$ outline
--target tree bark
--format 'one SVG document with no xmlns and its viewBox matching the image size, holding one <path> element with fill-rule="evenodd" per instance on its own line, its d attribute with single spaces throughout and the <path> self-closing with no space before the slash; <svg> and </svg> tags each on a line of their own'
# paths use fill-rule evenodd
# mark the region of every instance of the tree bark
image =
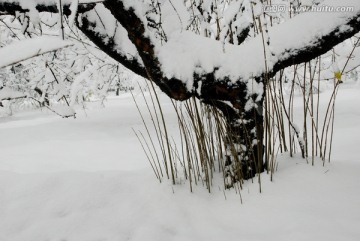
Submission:
<svg viewBox="0 0 360 241">
<path fill-rule="evenodd" d="M 225 184 L 226 188 L 232 188 L 235 182 L 252 178 L 258 173 L 263 172 L 266 165 L 266 160 L 263 159 L 263 152 L 264 148 L 263 144 L 264 128 L 263 105 L 265 94 L 265 85 L 262 85 L 262 91 L 257 91 L 257 93 L 249 94 L 249 87 L 244 83 L 237 88 L 241 90 L 232 101 L 230 105 L 222 101 L 204 101 L 205 103 L 216 107 L 222 112 L 226 123 L 226 133 L 225 141 L 226 151 L 224 165 Z M 256 84 L 262 83 L 263 79 L 259 79 L 255 80 L 248 80 L 256 82 Z"/>
</svg>

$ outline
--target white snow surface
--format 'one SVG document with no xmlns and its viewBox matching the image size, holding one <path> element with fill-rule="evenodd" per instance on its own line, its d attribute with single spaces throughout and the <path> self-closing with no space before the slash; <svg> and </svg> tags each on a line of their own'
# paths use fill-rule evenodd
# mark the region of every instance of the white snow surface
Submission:
<svg viewBox="0 0 360 241">
<path fill-rule="evenodd" d="M 245 182 L 242 194 L 243 204 L 240 203 L 240 196 L 233 190 L 223 190 L 221 179 L 215 178 L 215 186 L 210 194 L 200 185 L 191 194 L 187 184 L 173 186 L 167 181 L 160 184 L 156 179 L 131 128 L 142 129 L 142 124 L 130 95 L 108 99 L 105 110 L 94 106 L 86 111 L 78 110 L 78 119 L 63 119 L 43 111 L 24 112 L 0 120 L 0 241 L 72 241 L 167 240 L 210 241 L 214 240 L 299 241 L 315 240 L 320 241 L 359 241 L 360 205 L 360 151 L 358 144 L 360 129 L 360 108 L 354 108 L 353 103 L 360 103 L 360 85 L 349 85 L 345 83 L 341 87 L 337 100 L 337 110 L 332 163 L 326 163 L 325 167 L 317 161 L 314 168 L 301 158 L 291 158 L 286 154 L 279 156 L 279 166 L 273 182 L 269 182 L 269 175 L 262 175 L 263 192 L 259 194 L 257 183 Z M 177 120 L 166 97 L 160 95 L 165 115 L 169 124 L 169 132 L 178 139 Z M 145 107 L 141 95 L 136 97 L 145 114 Z M 302 110 L 297 98 L 294 112 Z M 332 93 L 326 92 L 322 96 L 329 97 Z"/>
<path fill-rule="evenodd" d="M 63 40 L 58 37 L 44 36 L 33 38 L 24 40 L 16 42 L 4 47 L 0 48 L 0 68 L 8 66 L 39 55 L 56 50 L 73 45 L 72 41 L 67 41 Z"/>
</svg>

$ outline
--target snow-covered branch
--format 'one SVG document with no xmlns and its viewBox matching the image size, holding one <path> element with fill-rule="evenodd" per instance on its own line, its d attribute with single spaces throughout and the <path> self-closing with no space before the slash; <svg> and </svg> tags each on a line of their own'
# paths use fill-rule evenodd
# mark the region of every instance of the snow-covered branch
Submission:
<svg viewBox="0 0 360 241">
<path fill-rule="evenodd" d="M 43 37 L 39 37 L 20 41 L 9 45 L 2 48 L 0 48 L 0 68 L 20 62 L 39 55 L 60 49 L 66 47 L 73 45 L 73 42 L 69 41 L 65 41 L 56 37 L 44 36 Z"/>
<path fill-rule="evenodd" d="M 182 29 L 172 31 L 167 37 L 167 43 L 156 41 L 148 27 L 145 14 L 148 10 L 146 5 L 143 1 L 111 0 L 106 0 L 104 4 L 127 31 L 130 39 L 136 47 L 148 72 L 149 78 L 154 81 L 173 98 L 184 99 L 191 95 L 195 95 L 205 99 L 218 99 L 233 100 L 241 91 L 236 88 L 242 89 L 250 79 L 257 79 L 274 75 L 280 69 L 291 65 L 308 61 L 328 51 L 336 45 L 360 31 L 360 1 L 354 0 L 337 1 L 331 0 L 322 3 L 327 6 L 352 6 L 354 11 L 346 12 L 310 12 L 301 14 L 282 24 L 269 28 L 270 45 L 264 44 L 261 34 L 239 46 L 219 42 Z"/>
<path fill-rule="evenodd" d="M 110 56 L 124 66 L 140 76 L 147 78 L 147 74 L 141 59 L 135 47 L 128 37 L 126 30 L 122 26 L 102 4 L 97 4 L 97 6 L 92 10 L 80 15 L 79 21 L 77 21 L 77 25 L 82 32 L 95 44 Z"/>
</svg>

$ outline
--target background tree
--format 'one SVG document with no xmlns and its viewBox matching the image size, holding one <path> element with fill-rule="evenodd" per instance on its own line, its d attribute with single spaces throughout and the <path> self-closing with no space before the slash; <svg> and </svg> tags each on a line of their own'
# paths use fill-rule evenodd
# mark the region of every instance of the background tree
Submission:
<svg viewBox="0 0 360 241">
<path fill-rule="evenodd" d="M 2 114 L 11 114 L 13 110 L 41 107 L 45 107 L 62 116 L 70 117 L 66 114 L 62 113 L 61 109 L 68 109 L 75 113 L 71 107 L 75 104 L 85 105 L 87 101 L 101 100 L 102 103 L 109 91 L 123 91 L 132 86 L 128 71 L 120 64 L 110 58 L 95 46 L 76 28 L 70 28 L 69 18 L 64 19 L 64 33 L 67 39 L 77 39 L 76 43 L 69 41 L 63 41 L 57 37 L 59 33 L 58 18 L 54 18 L 50 13 L 42 13 L 40 18 L 41 22 L 38 26 L 31 24 L 24 28 L 22 19 L 27 18 L 20 12 L 18 17 L 4 16 L 0 18 L 0 47 L 5 47 L 0 50 L 0 55 L 8 56 L 0 61 L 0 87 L 3 98 L 0 100 L 3 104 Z M 13 92 L 21 93 L 21 98 Z"/>
</svg>

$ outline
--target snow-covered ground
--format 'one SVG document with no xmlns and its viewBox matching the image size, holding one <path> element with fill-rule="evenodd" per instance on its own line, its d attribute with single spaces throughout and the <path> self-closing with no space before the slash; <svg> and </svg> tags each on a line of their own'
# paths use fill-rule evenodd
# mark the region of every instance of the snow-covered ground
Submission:
<svg viewBox="0 0 360 241">
<path fill-rule="evenodd" d="M 187 185 L 172 186 L 169 182 L 158 183 L 131 128 L 142 129 L 142 124 L 130 94 L 110 99 L 105 103 L 106 108 L 99 108 L 94 105 L 85 112 L 80 110 L 77 119 L 62 119 L 50 113 L 38 111 L 19 113 L 14 116 L 0 119 L 0 241 L 112 241 L 179 240 L 198 241 L 225 240 L 265 241 L 333 240 L 356 241 L 360 239 L 360 135 L 360 86 L 343 84 L 338 94 L 334 144 L 332 163 L 323 167 L 318 161 L 314 168 L 301 158 L 290 158 L 286 155 L 279 157 L 279 168 L 272 183 L 266 175 L 262 176 L 263 193 L 259 193 L 257 183 L 246 182 L 241 195 L 244 204 L 240 204 L 240 195 L 233 190 L 225 191 L 221 185 L 215 186 L 210 194 L 200 185 L 191 194 Z M 169 102 L 162 96 L 171 132 L 177 133 L 177 123 Z"/>
</svg>

